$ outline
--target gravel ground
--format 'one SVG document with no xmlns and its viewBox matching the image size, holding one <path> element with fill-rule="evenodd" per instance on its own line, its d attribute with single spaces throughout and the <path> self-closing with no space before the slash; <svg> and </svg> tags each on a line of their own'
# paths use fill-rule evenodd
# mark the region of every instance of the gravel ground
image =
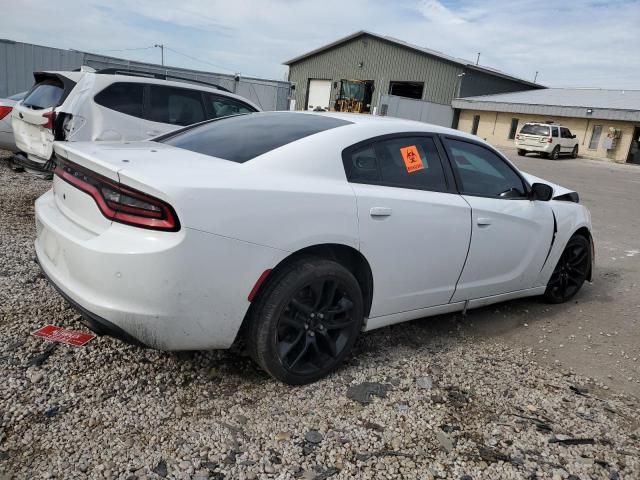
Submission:
<svg viewBox="0 0 640 480">
<path fill-rule="evenodd" d="M 78 315 L 51 289 L 33 261 L 33 202 L 50 183 L 14 172 L 0 159 L 0 419 L 0 479 L 67 478 L 287 479 L 396 478 L 499 479 L 503 478 L 596 479 L 640 479 L 640 405 L 636 398 L 605 389 L 603 384 L 560 368 L 535 362 L 535 348 L 519 348 L 466 334 L 459 314 L 390 327 L 363 335 L 351 360 L 333 376 L 310 386 L 292 388 L 271 380 L 243 356 L 229 352 L 164 353 L 131 346 L 103 336 L 80 348 L 46 343 L 28 333 L 48 323 L 84 331 Z"/>
</svg>

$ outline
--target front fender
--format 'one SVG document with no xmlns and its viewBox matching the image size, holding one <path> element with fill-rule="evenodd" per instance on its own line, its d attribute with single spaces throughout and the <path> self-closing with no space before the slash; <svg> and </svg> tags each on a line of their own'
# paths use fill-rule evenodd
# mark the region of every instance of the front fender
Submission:
<svg viewBox="0 0 640 480">
<path fill-rule="evenodd" d="M 592 250 L 594 244 L 591 233 L 592 229 L 590 214 L 588 210 L 582 205 L 570 202 L 551 200 L 550 203 L 556 219 L 557 225 L 557 231 L 550 252 L 544 265 L 537 279 L 535 286 L 542 286 L 547 284 L 564 249 L 570 238 L 581 228 L 585 228 L 589 233 Z M 591 267 L 588 276 L 588 280 L 591 281 L 592 271 Z"/>
</svg>

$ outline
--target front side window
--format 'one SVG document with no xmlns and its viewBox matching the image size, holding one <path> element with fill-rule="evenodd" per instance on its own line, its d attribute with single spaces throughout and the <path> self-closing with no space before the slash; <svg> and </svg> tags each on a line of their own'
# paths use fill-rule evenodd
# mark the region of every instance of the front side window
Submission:
<svg viewBox="0 0 640 480">
<path fill-rule="evenodd" d="M 139 83 L 118 82 L 114 83 L 107 87 L 95 96 L 94 100 L 98 104 L 112 110 L 139 118 L 143 118 L 143 97 L 144 85 Z"/>
<path fill-rule="evenodd" d="M 206 100 L 208 112 L 208 119 L 225 117 L 226 116 L 250 113 L 257 111 L 248 105 L 230 98 L 220 95 L 206 94 Z"/>
<path fill-rule="evenodd" d="M 448 139 L 447 144 L 454 166 L 457 172 L 461 193 L 471 195 L 501 198 L 524 198 L 526 194 L 524 184 L 520 177 L 504 160 L 487 148 L 473 143 L 458 140 Z"/>
<path fill-rule="evenodd" d="M 561 128 L 561 137 L 564 138 L 571 138 L 571 135 L 568 129 L 566 128 Z"/>
<path fill-rule="evenodd" d="M 420 189 L 443 192 L 447 191 L 447 186 L 441 160 L 432 137 L 417 137 L 401 137 L 382 140 L 347 152 L 343 155 L 343 159 L 348 180 L 357 183 L 377 184 L 394 187 Z"/>
<path fill-rule="evenodd" d="M 202 101 L 202 96 L 200 91 L 174 87 L 155 85 L 150 85 L 149 106 L 149 111 L 146 116 L 150 121 L 175 125 L 185 126 L 200 122 L 206 119 Z"/>
</svg>

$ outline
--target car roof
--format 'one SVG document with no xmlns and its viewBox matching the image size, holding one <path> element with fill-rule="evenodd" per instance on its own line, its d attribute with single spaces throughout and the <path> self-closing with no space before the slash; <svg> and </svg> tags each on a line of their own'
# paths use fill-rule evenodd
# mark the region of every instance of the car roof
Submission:
<svg viewBox="0 0 640 480">
<path fill-rule="evenodd" d="M 132 83 L 138 83 L 153 84 L 183 88 L 214 93 L 223 96 L 230 97 L 249 104 L 260 111 L 262 109 L 249 99 L 236 94 L 219 89 L 214 86 L 210 86 L 182 81 L 178 81 L 159 79 L 151 77 L 130 75 L 115 73 L 117 74 L 102 74 L 97 72 L 77 71 L 44 71 L 43 73 L 59 75 L 65 76 L 77 83 L 86 75 L 98 75 L 108 77 L 114 79 L 113 83 L 120 81 L 124 81 Z"/>
</svg>

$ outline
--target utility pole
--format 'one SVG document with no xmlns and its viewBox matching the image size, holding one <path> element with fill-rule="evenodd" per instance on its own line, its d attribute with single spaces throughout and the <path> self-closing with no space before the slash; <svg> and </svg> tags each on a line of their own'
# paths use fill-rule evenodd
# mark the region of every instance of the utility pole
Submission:
<svg viewBox="0 0 640 480">
<path fill-rule="evenodd" d="M 481 52 L 478 52 L 477 54 L 477 58 L 476 65 L 479 65 L 479 63 Z"/>
<path fill-rule="evenodd" d="M 533 82 L 535 83 L 537 79 L 538 73 L 540 72 L 536 71 L 535 73 L 534 80 Z"/>
<path fill-rule="evenodd" d="M 164 66 L 164 45 L 162 44 L 156 44 L 153 46 L 161 49 L 161 65 Z"/>
</svg>

